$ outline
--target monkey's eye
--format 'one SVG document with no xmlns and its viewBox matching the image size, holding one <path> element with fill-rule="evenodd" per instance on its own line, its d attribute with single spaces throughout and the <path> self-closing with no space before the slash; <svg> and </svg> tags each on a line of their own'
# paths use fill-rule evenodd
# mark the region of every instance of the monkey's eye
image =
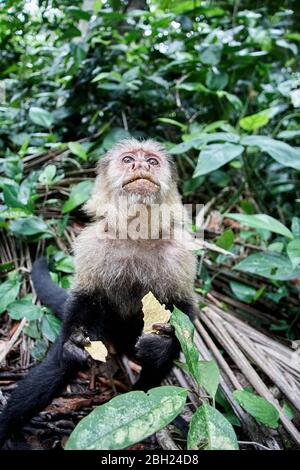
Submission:
<svg viewBox="0 0 300 470">
<path fill-rule="evenodd" d="M 130 163 L 134 161 L 134 158 L 129 155 L 127 155 L 123 157 L 122 161 L 125 163 Z"/>
<path fill-rule="evenodd" d="M 150 165 L 155 166 L 157 166 L 159 163 L 157 159 L 153 157 L 149 158 L 148 157 L 147 161 Z"/>
</svg>

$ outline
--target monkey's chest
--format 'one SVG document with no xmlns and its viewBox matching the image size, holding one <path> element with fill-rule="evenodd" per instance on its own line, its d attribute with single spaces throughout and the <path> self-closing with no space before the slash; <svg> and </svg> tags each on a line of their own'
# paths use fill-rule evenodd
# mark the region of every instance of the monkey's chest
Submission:
<svg viewBox="0 0 300 470">
<path fill-rule="evenodd" d="M 111 299 L 116 299 L 118 304 L 133 309 L 136 303 L 141 307 L 140 299 L 150 291 L 164 304 L 174 297 L 180 288 L 181 276 L 185 277 L 178 262 L 178 256 L 175 252 L 171 252 L 168 245 L 152 244 L 148 245 L 139 247 L 139 245 L 133 246 L 129 244 L 121 246 L 117 245 L 103 258 L 101 268 L 101 283 L 103 288 Z"/>
<path fill-rule="evenodd" d="M 195 272 L 194 255 L 178 246 L 171 243 L 158 241 L 151 242 L 134 243 L 127 241 L 115 241 L 102 243 L 97 252 L 90 249 L 76 257 L 76 284 L 88 291 L 97 292 L 101 295 L 105 295 L 110 304 L 116 306 L 124 316 L 141 311 L 141 300 L 150 290 L 161 303 L 172 303 L 181 298 L 185 297 L 187 292 L 192 291 Z"/>
</svg>

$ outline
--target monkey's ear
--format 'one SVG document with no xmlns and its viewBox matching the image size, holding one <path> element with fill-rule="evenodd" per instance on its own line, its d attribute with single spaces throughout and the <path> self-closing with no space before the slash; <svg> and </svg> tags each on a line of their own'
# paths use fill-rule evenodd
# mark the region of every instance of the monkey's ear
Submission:
<svg viewBox="0 0 300 470">
<path fill-rule="evenodd" d="M 84 205 L 83 210 L 86 214 L 90 216 L 95 217 L 97 216 L 97 210 L 103 202 L 103 195 L 101 185 L 101 176 L 97 176 L 93 187 L 92 192 L 90 197 Z"/>
<path fill-rule="evenodd" d="M 169 157 L 169 163 L 171 171 L 171 176 L 173 181 L 177 184 L 178 184 L 179 180 L 179 176 L 177 168 L 175 161 L 172 157 Z"/>
<path fill-rule="evenodd" d="M 89 216 L 96 217 L 98 214 L 100 208 L 106 201 L 109 193 L 107 177 L 107 170 L 109 162 L 109 154 L 107 153 L 100 159 L 97 165 L 96 170 L 97 175 L 92 192 L 91 196 L 88 201 L 84 204 L 83 209 Z"/>
</svg>

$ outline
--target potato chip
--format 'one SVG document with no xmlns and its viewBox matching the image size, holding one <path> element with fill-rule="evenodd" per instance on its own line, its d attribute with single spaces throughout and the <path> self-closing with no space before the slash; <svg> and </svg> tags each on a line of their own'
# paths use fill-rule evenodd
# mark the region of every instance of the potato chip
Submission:
<svg viewBox="0 0 300 470">
<path fill-rule="evenodd" d="M 144 296 L 142 300 L 144 317 L 144 326 L 143 333 L 150 334 L 153 330 L 152 325 L 156 323 L 166 323 L 170 320 L 171 312 L 166 309 L 164 304 L 162 305 L 155 297 L 152 292 L 150 292 Z"/>
<path fill-rule="evenodd" d="M 106 358 L 108 353 L 108 351 L 106 347 L 103 343 L 102 341 L 91 341 L 89 345 L 85 346 L 85 350 L 89 353 L 91 357 L 95 360 L 103 362 L 106 362 Z"/>
</svg>

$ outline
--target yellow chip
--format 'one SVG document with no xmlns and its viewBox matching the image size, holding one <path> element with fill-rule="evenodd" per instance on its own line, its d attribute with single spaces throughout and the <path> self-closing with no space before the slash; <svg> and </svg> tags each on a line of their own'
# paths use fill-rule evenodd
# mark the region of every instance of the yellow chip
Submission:
<svg viewBox="0 0 300 470">
<path fill-rule="evenodd" d="M 147 334 L 151 333 L 153 330 L 152 325 L 156 323 L 166 323 L 170 320 L 171 312 L 166 309 L 164 304 L 162 305 L 155 297 L 152 292 L 150 292 L 144 296 L 142 300 L 144 317 L 144 327 L 143 332 Z"/>
<path fill-rule="evenodd" d="M 103 343 L 102 341 L 91 341 L 89 345 L 85 346 L 85 350 L 89 353 L 91 357 L 95 360 L 103 362 L 106 362 L 106 358 L 108 353 L 108 351 L 106 347 Z"/>
</svg>

